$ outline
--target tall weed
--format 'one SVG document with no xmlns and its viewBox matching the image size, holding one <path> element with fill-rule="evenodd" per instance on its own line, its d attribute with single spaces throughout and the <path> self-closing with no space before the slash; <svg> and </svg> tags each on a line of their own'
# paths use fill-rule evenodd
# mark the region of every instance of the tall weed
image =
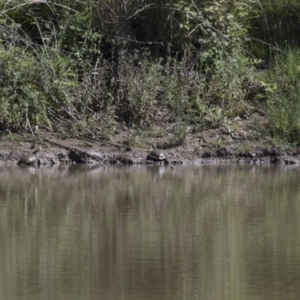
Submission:
<svg viewBox="0 0 300 300">
<path fill-rule="evenodd" d="M 249 46 L 251 52 L 258 57 L 270 63 L 279 50 L 289 47 L 300 47 L 299 28 L 300 2 L 297 0 L 259 0 L 257 1 L 252 1 L 251 6 L 251 18 L 249 34 L 251 35 L 251 39 Z M 248 0 L 244 0 L 246 3 Z"/>
<path fill-rule="evenodd" d="M 77 95 L 78 80 L 77 76 L 71 68 L 71 63 L 63 57 L 56 55 L 49 56 L 42 52 L 37 56 L 30 52 L 20 47 L 8 46 L 10 47 L 0 47 L 0 67 L 1 71 L 0 84 L 0 126 L 3 128 L 17 129 L 23 127 L 27 124 L 38 125 L 38 123 L 46 125 L 51 129 L 51 125 L 48 116 L 48 107 L 62 115 L 66 116 L 68 112 L 74 114 L 75 106 L 75 95 Z"/>
<path fill-rule="evenodd" d="M 289 48 L 286 53 L 278 54 L 275 59 L 273 68 L 268 72 L 267 83 L 269 98 L 267 105 L 267 115 L 269 122 L 269 130 L 272 136 L 279 139 L 293 143 L 299 143 L 300 135 L 300 84 L 299 80 L 300 76 L 300 50 L 297 48 Z"/>
</svg>

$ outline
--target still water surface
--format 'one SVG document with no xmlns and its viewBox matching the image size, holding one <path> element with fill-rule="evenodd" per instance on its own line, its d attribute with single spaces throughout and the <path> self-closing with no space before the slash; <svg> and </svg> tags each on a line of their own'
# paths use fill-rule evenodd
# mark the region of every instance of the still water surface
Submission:
<svg viewBox="0 0 300 300">
<path fill-rule="evenodd" d="M 43 169 L 13 167 L 0 170 L 0 299 L 57 299 L 84 299 L 161 300 L 165 299 L 180 300 L 188 299 L 217 300 L 238 299 L 247 300 L 300 299 L 300 168 L 241 166 L 220 166 L 160 168 L 156 166 L 112 167 L 73 167 Z"/>
</svg>

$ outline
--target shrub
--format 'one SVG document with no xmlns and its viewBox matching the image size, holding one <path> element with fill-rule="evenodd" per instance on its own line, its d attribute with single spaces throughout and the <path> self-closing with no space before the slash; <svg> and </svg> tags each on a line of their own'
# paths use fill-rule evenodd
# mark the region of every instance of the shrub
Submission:
<svg viewBox="0 0 300 300">
<path fill-rule="evenodd" d="M 65 115 L 74 111 L 74 102 L 78 83 L 77 76 L 70 68 L 70 62 L 60 56 L 47 54 L 40 52 L 38 56 L 20 47 L 10 45 L 9 47 L 0 46 L 0 67 L 1 71 L 0 84 L 0 124 L 1 128 L 18 129 L 22 127 L 43 124 L 51 128 L 48 112 L 49 108 L 61 115 Z"/>
</svg>

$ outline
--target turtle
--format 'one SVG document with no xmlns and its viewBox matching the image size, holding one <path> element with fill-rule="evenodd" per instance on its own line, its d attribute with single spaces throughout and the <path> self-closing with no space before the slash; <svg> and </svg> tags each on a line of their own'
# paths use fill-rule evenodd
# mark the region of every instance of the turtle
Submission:
<svg viewBox="0 0 300 300">
<path fill-rule="evenodd" d="M 164 153 L 156 149 L 157 148 L 153 146 L 154 150 L 151 151 L 147 156 L 146 160 L 148 160 L 156 162 L 167 162 L 167 159 Z"/>
<path fill-rule="evenodd" d="M 23 154 L 21 157 L 20 162 L 19 160 L 18 164 L 25 164 L 30 165 L 35 163 L 38 162 L 38 158 L 36 154 L 36 153 L 40 151 L 38 150 L 40 149 L 36 150 L 29 154 Z"/>
</svg>

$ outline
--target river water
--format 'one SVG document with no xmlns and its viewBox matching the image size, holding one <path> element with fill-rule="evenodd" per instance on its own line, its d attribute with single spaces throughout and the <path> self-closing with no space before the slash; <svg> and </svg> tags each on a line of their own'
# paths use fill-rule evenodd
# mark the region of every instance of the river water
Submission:
<svg viewBox="0 0 300 300">
<path fill-rule="evenodd" d="M 280 166 L 205 166 L 196 167 L 120 166 L 72 166 L 49 168 L 0 168 L 0 299 L 10 300 L 61 299 L 84 299 L 161 300 L 165 299 L 180 300 L 188 299 L 217 300 L 237 299 L 248 300 L 300 299 L 300 168 Z"/>
</svg>

